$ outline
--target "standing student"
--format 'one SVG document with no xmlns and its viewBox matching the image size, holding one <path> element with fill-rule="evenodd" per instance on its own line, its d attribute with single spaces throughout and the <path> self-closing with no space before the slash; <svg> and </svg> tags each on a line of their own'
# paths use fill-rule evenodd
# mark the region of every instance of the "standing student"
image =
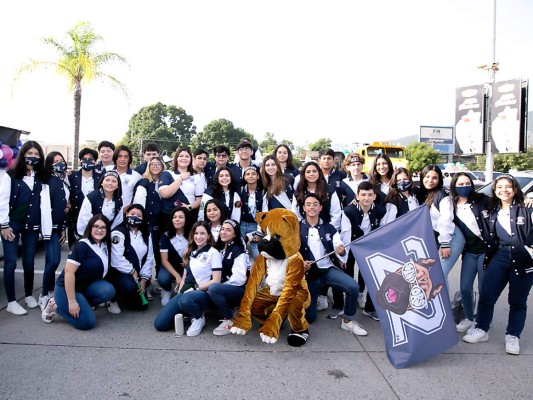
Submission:
<svg viewBox="0 0 533 400">
<path fill-rule="evenodd" d="M 217 199 L 222 204 L 225 209 L 225 214 L 229 216 L 233 219 L 239 222 L 241 217 L 242 202 L 239 193 L 237 183 L 229 167 L 221 167 L 216 173 L 211 184 L 203 195 L 201 202 L 198 220 L 203 220 L 203 216 L 205 205 L 209 199 Z"/>
<path fill-rule="evenodd" d="M 454 220 L 456 225 L 461 231 L 465 238 L 465 246 L 462 255 L 462 259 L 460 279 L 460 284 L 461 298 L 466 318 L 460 321 L 456 328 L 458 332 L 464 333 L 474 325 L 474 316 L 473 285 L 477 274 L 478 280 L 478 291 L 480 292 L 482 287 L 485 271 L 483 267 L 483 263 L 485 258 L 485 245 L 482 238 L 482 219 L 483 211 L 487 209 L 488 205 L 488 197 L 480 193 L 475 192 L 473 182 L 469 175 L 462 172 L 458 172 L 453 176 L 450 186 L 450 195 L 453 202 L 454 212 Z"/>
<path fill-rule="evenodd" d="M 343 171 L 335 169 L 335 152 L 330 148 L 324 149 L 319 152 L 319 164 L 325 179 L 329 186 L 330 190 L 335 190 L 339 198 L 339 200 L 343 201 L 347 194 L 344 192 L 344 188 L 341 184 L 346 175 Z"/>
<path fill-rule="evenodd" d="M 102 173 L 106 170 L 106 167 L 110 167 L 114 164 L 113 157 L 115 149 L 115 145 L 108 141 L 101 141 L 98 145 L 97 149 L 99 156 L 99 160 L 95 168 L 97 172 Z"/>
<path fill-rule="evenodd" d="M 123 209 L 131 203 L 133 198 L 133 192 L 137 182 L 141 179 L 141 175 L 136 171 L 131 169 L 132 157 L 132 153 L 129 147 L 125 145 L 120 145 L 114 150 L 113 157 L 114 166 L 107 166 L 105 170 L 116 170 L 120 176 L 122 193 L 122 197 Z"/>
<path fill-rule="evenodd" d="M 142 176 L 146 171 L 151 160 L 156 157 L 160 157 L 160 150 L 159 146 L 155 143 L 147 143 L 143 145 L 142 153 L 143 155 L 143 162 L 133 169 Z"/>
<path fill-rule="evenodd" d="M 252 166 L 245 169 L 243 178 L 242 189 L 240 193 L 242 201 L 242 210 L 240 230 L 244 240 L 249 242 L 252 257 L 255 261 L 259 253 L 257 244 L 261 237 L 256 234 L 258 228 L 256 218 L 256 213 L 262 209 L 264 193 L 261 183 L 259 180 L 259 173 L 255 166 Z"/>
<path fill-rule="evenodd" d="M 298 217 L 300 221 L 306 216 L 303 208 L 305 196 L 309 193 L 315 193 L 321 202 L 321 212 L 320 217 L 325 223 L 330 223 L 338 230 L 340 230 L 341 214 L 341 205 L 335 188 L 328 185 L 318 164 L 314 161 L 310 161 L 303 165 L 299 181 L 295 191 L 292 203 L 292 210 Z"/>
<path fill-rule="evenodd" d="M 314 193 L 308 193 L 304 199 L 305 218 L 300 221 L 300 233 L 301 243 L 300 252 L 304 260 L 304 267 L 306 271 L 306 277 L 311 298 L 311 302 L 306 311 L 306 318 L 309 323 L 315 322 L 317 315 L 317 301 L 321 287 L 330 286 L 344 292 L 346 296 L 342 315 L 341 328 L 359 336 L 367 336 L 367 331 L 353 319 L 356 313 L 359 289 L 354 279 L 342 271 L 339 261 L 346 263 L 348 252 L 343 243 L 338 232 L 332 224 L 323 222 L 319 216 L 322 206 L 320 198 Z M 334 255 L 325 256 L 334 252 Z"/>
<path fill-rule="evenodd" d="M 76 228 L 79 236 L 84 232 L 89 221 L 94 215 L 103 214 L 109 219 L 112 229 L 121 224 L 123 220 L 121 189 L 121 183 L 119 175 L 116 171 L 113 170 L 104 172 L 100 179 L 98 190 L 92 192 L 84 198 L 78 217 Z"/>
<path fill-rule="evenodd" d="M 185 207 L 178 207 L 172 212 L 166 232 L 161 235 L 160 242 L 160 252 L 162 267 L 159 271 L 157 278 L 159 284 L 162 289 L 161 296 L 161 303 L 163 307 L 169 302 L 172 296 L 172 283 L 175 282 L 179 287 L 183 274 L 183 258 L 188 245 L 188 239 L 191 222 L 192 221 L 189 210 Z"/>
<path fill-rule="evenodd" d="M 220 325 L 213 330 L 213 334 L 218 336 L 228 335 L 233 324 L 233 310 L 239 306 L 244 294 L 249 266 L 249 259 L 245 249 L 245 245 L 242 239 L 239 223 L 233 220 L 226 220 L 222 225 L 219 238 L 216 245 L 220 252 L 222 259 L 222 270 L 221 283 L 214 283 L 209 286 L 208 291 L 210 298 L 217 308 L 223 318 Z"/>
<path fill-rule="evenodd" d="M 138 310 L 146 310 L 146 306 L 142 304 L 141 295 L 145 293 L 151 281 L 152 268 L 154 264 L 154 254 L 144 208 L 138 204 L 131 204 L 125 208 L 124 222 L 113 230 L 111 236 L 111 268 L 108 279 L 115 287 L 116 295 L 107 305 L 109 313 L 118 314 L 122 311 L 118 304 L 119 298 Z"/>
<path fill-rule="evenodd" d="M 292 209 L 292 200 L 294 193 L 293 183 L 285 176 L 276 158 L 268 154 L 264 159 L 263 165 L 260 173 L 263 187 L 265 192 L 262 211 L 266 212 L 272 209 L 281 208 Z"/>
<path fill-rule="evenodd" d="M 68 235 L 68 243 L 70 247 L 77 241 L 78 237 L 76 233 L 76 228 L 78 217 L 84 198 L 93 191 L 98 190 L 101 175 L 96 168 L 96 161 L 98 158 L 98 151 L 88 148 L 82 148 L 78 155 L 80 162 L 81 169 L 77 171 L 73 171 L 68 177 L 70 188 L 70 203 L 71 209 L 67 215 Z"/>
<path fill-rule="evenodd" d="M 205 325 L 204 313 L 209 304 L 210 298 L 207 291 L 212 284 L 221 282 L 222 270 L 222 263 L 221 256 L 214 246 L 214 241 L 206 221 L 194 223 L 189 238 L 189 244 L 184 258 L 185 266 L 184 275 L 179 287 L 178 293 L 158 314 L 153 326 L 159 331 L 167 331 L 174 328 L 174 316 L 179 313 L 184 312 L 191 314 L 192 318 L 191 324 L 187 332 L 187 336 L 198 336 Z"/>
<path fill-rule="evenodd" d="M 386 213 L 385 207 L 375 202 L 377 195 L 375 185 L 368 181 L 364 181 L 358 185 L 357 202 L 344 208 L 341 224 L 341 238 L 344 244 L 348 244 L 378 228 Z M 367 294 L 363 314 L 375 320 L 378 320 L 376 311 L 368 293 Z"/>
<path fill-rule="evenodd" d="M 294 163 L 294 159 L 292 153 L 292 152 L 288 146 L 284 144 L 279 144 L 274 150 L 272 154 L 277 159 L 284 174 L 290 174 L 295 178 L 299 175 L 299 171 L 296 167 Z"/>
<path fill-rule="evenodd" d="M 227 166 L 230 168 L 234 180 L 237 187 L 241 186 L 244 170 L 245 169 L 253 165 L 251 158 L 253 150 L 253 146 L 250 142 L 242 141 L 238 144 L 236 149 L 239 157 L 239 160 L 233 164 Z"/>
<path fill-rule="evenodd" d="M 205 176 L 207 183 L 208 188 L 212 182 L 217 170 L 223 167 L 229 167 L 229 158 L 231 154 L 229 147 L 222 145 L 218 145 L 213 149 L 213 153 L 215 160 L 214 162 L 208 162 L 204 169 Z"/>
<path fill-rule="evenodd" d="M 45 163 L 45 167 L 50 198 L 52 226 L 52 230 L 49 240 L 43 240 L 45 252 L 45 264 L 42 283 L 42 290 L 38 300 L 41 311 L 44 309 L 48 301 L 53 295 L 55 280 L 55 273 L 61 260 L 61 247 L 66 239 L 66 225 L 67 215 L 71 208 L 69 201 L 68 202 L 70 189 L 66 176 L 66 163 L 64 158 L 61 153 L 53 151 L 46 156 Z"/>
<path fill-rule="evenodd" d="M 188 148 L 178 148 L 174 154 L 173 170 L 169 170 L 162 172 L 159 182 L 159 193 L 162 199 L 162 212 L 168 216 L 175 207 L 185 206 L 191 211 L 199 208 L 202 196 L 204 192 L 204 184 L 201 175 L 194 173 L 192 162 L 192 154 Z"/>
<path fill-rule="evenodd" d="M 390 182 L 394 169 L 392 162 L 390 158 L 387 154 L 380 154 L 375 157 L 369 172 L 369 179 L 377 188 L 379 192 L 377 194 L 377 200 L 381 203 L 383 202 L 384 198 L 388 193 L 390 188 Z"/>
<path fill-rule="evenodd" d="M 390 186 L 388 194 L 385 197 L 384 203 L 387 213 L 380 224 L 384 225 L 391 222 L 397 218 L 418 207 L 419 205 L 418 201 L 414 193 L 414 189 L 411 176 L 408 170 L 402 167 L 400 167 L 395 169 L 390 181 Z"/>
<path fill-rule="evenodd" d="M 527 301 L 533 282 L 533 213 L 532 208 L 524 208 L 524 195 L 514 177 L 506 174 L 496 178 L 492 184 L 492 195 L 487 212 L 483 214 L 483 236 L 486 246 L 486 253 L 484 265 L 486 270 L 481 289 L 476 320 L 476 327 L 462 338 L 465 342 L 476 343 L 488 340 L 488 332 L 492 321 L 495 305 L 503 290 L 508 284 L 508 291 L 509 314 L 505 340 L 505 351 L 509 354 L 517 355 L 520 353 L 519 338 L 524 328 L 527 315 Z"/>
<path fill-rule="evenodd" d="M 22 240 L 22 264 L 24 272 L 24 281 L 25 303 L 31 309 L 39 306 L 32 294 L 34 279 L 34 262 L 39 232 L 43 230 L 43 236 L 50 236 L 52 227 L 49 191 L 44 165 L 44 155 L 41 147 L 36 141 L 28 141 L 23 144 L 18 153 L 15 162 L 2 178 L 0 185 L 0 224 L 4 257 L 4 284 L 8 301 L 7 312 L 16 315 L 23 315 L 28 313 L 16 300 L 15 287 L 15 272 L 17 261 L 18 241 Z"/>
<path fill-rule="evenodd" d="M 109 301 L 115 294 L 115 290 L 111 284 L 104 279 L 109 267 L 110 241 L 110 227 L 109 220 L 104 216 L 100 214 L 92 217 L 89 221 L 81 240 L 73 245 L 64 269 L 56 282 L 54 290 L 54 297 L 50 299 L 42 313 L 42 320 L 48 323 L 52 322 L 53 317 L 56 313 L 63 317 L 67 323 L 80 330 L 89 330 L 95 326 L 96 320 L 93 308 L 99 304 Z"/>
<path fill-rule="evenodd" d="M 454 222 L 453 207 L 451 199 L 443 188 L 443 177 L 441 169 L 436 165 L 429 165 L 424 167 L 420 174 L 421 187 L 420 185 L 419 204 L 427 204 L 430 208 L 430 214 L 433 228 L 439 249 L 439 255 L 441 264 L 448 289 L 448 275 L 451 270 L 457 261 L 464 248 L 465 240 L 461 230 L 455 226 Z"/>
<path fill-rule="evenodd" d="M 357 192 L 357 188 L 360 183 L 369 179 L 367 175 L 362 172 L 365 161 L 364 157 L 358 153 L 352 152 L 347 155 L 343 162 L 343 167 L 347 177 L 342 180 L 341 186 L 345 185 L 344 190 L 347 194 L 347 195 L 342 204 L 345 206 L 355 200 L 355 195 Z"/>
</svg>

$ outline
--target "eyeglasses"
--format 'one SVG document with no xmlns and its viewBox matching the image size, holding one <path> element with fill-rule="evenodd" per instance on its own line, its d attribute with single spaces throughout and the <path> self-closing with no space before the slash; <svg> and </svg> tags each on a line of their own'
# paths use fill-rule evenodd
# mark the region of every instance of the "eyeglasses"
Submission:
<svg viewBox="0 0 533 400">
<path fill-rule="evenodd" d="M 238 149 L 238 151 L 243 152 L 251 151 L 251 149 L 247 147 L 243 147 L 243 148 Z"/>
<path fill-rule="evenodd" d="M 93 224 L 92 229 L 98 232 L 104 232 L 108 229 L 107 228 L 106 226 L 102 226 L 94 225 Z"/>
<path fill-rule="evenodd" d="M 162 163 L 158 162 L 154 163 L 152 161 L 149 165 L 153 167 L 162 167 Z"/>
<path fill-rule="evenodd" d="M 220 153 L 222 154 L 216 154 L 215 158 L 216 157 L 217 158 L 228 158 L 228 155 L 224 153 Z"/>
<path fill-rule="evenodd" d="M 94 162 L 95 161 L 94 158 L 90 157 L 86 158 L 82 158 L 82 161 L 90 161 Z"/>
</svg>

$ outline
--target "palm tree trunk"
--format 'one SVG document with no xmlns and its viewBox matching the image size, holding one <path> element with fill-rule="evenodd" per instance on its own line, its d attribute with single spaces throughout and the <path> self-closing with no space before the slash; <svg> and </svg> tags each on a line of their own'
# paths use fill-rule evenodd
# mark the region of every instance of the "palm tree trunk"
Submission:
<svg viewBox="0 0 533 400">
<path fill-rule="evenodd" d="M 74 143 L 73 166 L 74 171 L 78 169 L 78 164 L 79 142 L 80 121 L 81 113 L 81 99 L 82 91 L 81 82 L 77 81 L 74 87 Z"/>
</svg>

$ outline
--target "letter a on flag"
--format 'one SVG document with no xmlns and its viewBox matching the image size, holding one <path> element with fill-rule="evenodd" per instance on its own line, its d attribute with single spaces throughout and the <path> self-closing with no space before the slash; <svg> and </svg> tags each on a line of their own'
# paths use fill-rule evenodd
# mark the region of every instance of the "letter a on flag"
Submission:
<svg viewBox="0 0 533 400">
<path fill-rule="evenodd" d="M 454 346 L 459 342 L 445 281 L 439 259 L 439 255 L 432 226 L 428 207 L 424 205 L 406 214 L 392 222 L 351 243 L 351 250 L 362 274 L 379 317 L 384 336 L 387 356 L 395 368 L 404 368 L 439 354 Z"/>
</svg>

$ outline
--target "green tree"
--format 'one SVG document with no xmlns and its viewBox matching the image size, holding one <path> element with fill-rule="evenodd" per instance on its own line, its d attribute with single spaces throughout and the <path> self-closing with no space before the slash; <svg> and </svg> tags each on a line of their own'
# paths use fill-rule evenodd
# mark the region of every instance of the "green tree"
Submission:
<svg viewBox="0 0 533 400">
<path fill-rule="evenodd" d="M 528 170 L 533 170 L 533 148 L 529 147 L 526 153 L 521 153 L 499 154 L 494 155 L 494 164 L 493 171 L 506 172 L 512 169 L 521 171 Z M 485 170 L 486 166 L 486 156 L 483 155 L 478 157 L 477 161 L 468 164 L 468 168 L 471 170 Z"/>
<path fill-rule="evenodd" d="M 40 68 L 54 67 L 59 75 L 66 77 L 69 82 L 69 89 L 74 93 L 74 154 L 78 154 L 79 148 L 79 132 L 81 115 L 82 83 L 87 83 L 93 80 L 103 80 L 126 93 L 125 85 L 113 76 L 103 72 L 103 67 L 117 62 L 127 64 L 125 58 L 116 53 L 95 50 L 104 38 L 96 34 L 88 22 L 78 22 L 72 30 L 67 31 L 67 43 L 63 44 L 51 37 L 41 39 L 45 44 L 51 46 L 59 56 L 55 61 L 49 61 L 31 60 L 16 71 L 14 80 L 18 79 L 23 72 L 32 72 Z M 74 168 L 77 168 L 78 160 L 74 156 Z"/>
<path fill-rule="evenodd" d="M 211 122 L 205 126 L 203 131 L 196 134 L 192 139 L 192 146 L 194 149 L 201 148 L 211 151 L 215 146 L 223 144 L 228 146 L 233 149 L 237 146 L 241 138 L 246 137 L 250 138 L 255 147 L 258 145 L 257 140 L 251 135 L 243 129 L 234 127 L 234 125 L 231 121 L 224 119 L 219 119 Z"/>
<path fill-rule="evenodd" d="M 267 132 L 265 135 L 265 139 L 259 143 L 260 148 L 263 155 L 267 155 L 272 153 L 277 145 L 278 145 L 278 143 L 274 137 L 274 133 Z"/>
<path fill-rule="evenodd" d="M 169 155 L 175 151 L 177 147 L 190 145 L 192 138 L 196 133 L 196 128 L 193 124 L 193 116 L 187 114 L 183 108 L 170 105 L 166 105 L 159 102 L 150 106 L 144 107 L 131 117 L 129 123 L 127 132 L 121 140 L 121 143 L 128 145 L 135 156 L 140 155 L 142 151 L 142 146 L 148 142 L 152 142 L 156 143 L 160 146 L 161 151 L 166 150 Z"/>
<path fill-rule="evenodd" d="M 315 142 L 310 144 L 309 146 L 309 150 L 314 151 L 319 151 L 324 149 L 331 148 L 331 143 L 332 143 L 331 139 L 327 138 L 320 138 Z"/>
<path fill-rule="evenodd" d="M 426 165 L 431 164 L 436 164 L 440 157 L 440 153 L 432 148 L 429 144 L 416 142 L 411 144 L 406 147 L 406 154 L 408 162 L 409 170 L 413 172 L 422 170 Z"/>
</svg>

